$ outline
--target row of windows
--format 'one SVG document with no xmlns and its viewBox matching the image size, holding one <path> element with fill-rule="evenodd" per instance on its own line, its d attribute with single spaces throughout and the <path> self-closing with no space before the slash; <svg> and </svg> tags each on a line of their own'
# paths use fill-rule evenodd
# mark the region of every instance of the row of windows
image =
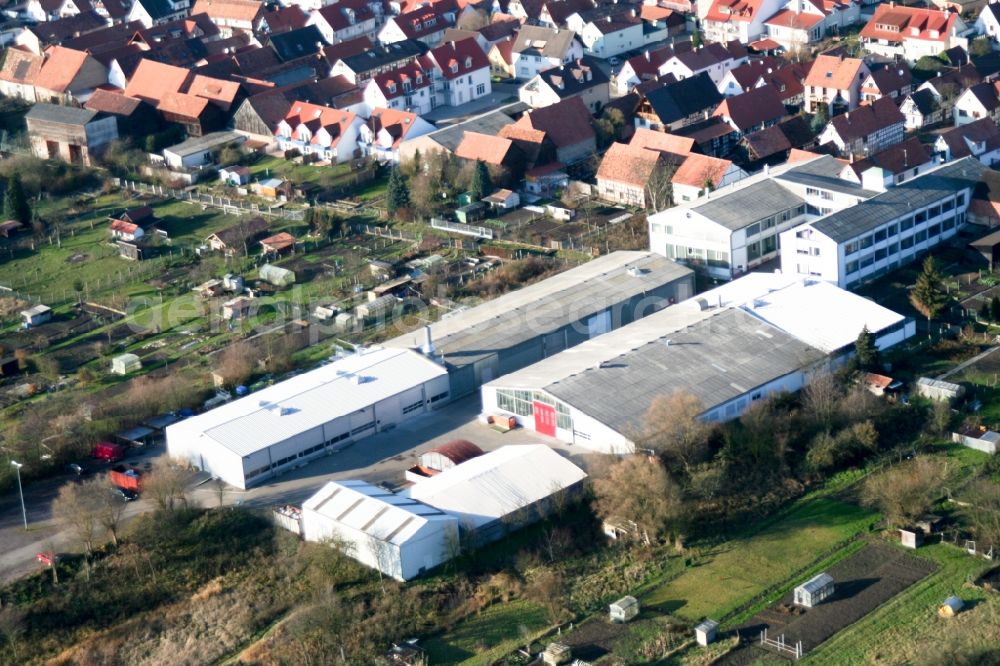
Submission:
<svg viewBox="0 0 1000 666">
<path fill-rule="evenodd" d="M 293 455 L 278 460 L 271 464 L 246 472 L 244 478 L 248 480 L 265 473 L 270 470 L 293 461 L 297 458 L 306 457 L 321 450 L 326 447 L 346 439 L 350 436 L 350 433 L 345 432 L 331 438 L 327 441 L 308 448 Z"/>
<path fill-rule="evenodd" d="M 408 414 L 423 408 L 424 404 L 422 399 L 410 405 L 405 406 L 402 411 L 403 415 Z"/>
<path fill-rule="evenodd" d="M 965 201 L 965 194 L 960 192 L 955 199 L 951 199 L 941 204 L 919 212 L 890 225 L 858 240 L 845 245 L 845 254 L 849 255 L 872 246 L 875 243 L 884 241 L 900 232 L 904 232 L 931 219 L 953 210 L 958 206 L 963 206 Z M 954 226 L 954 218 L 945 221 L 947 230 Z M 933 224 L 928 230 L 937 226 Z"/>
<path fill-rule="evenodd" d="M 371 421 L 363 425 L 355 428 L 350 431 L 350 435 L 353 436 L 371 429 L 375 428 L 375 421 Z"/>
<path fill-rule="evenodd" d="M 745 233 L 747 237 L 752 236 L 772 228 L 780 224 L 805 213 L 807 208 L 803 204 L 770 217 L 761 220 L 748 226 Z"/>
<path fill-rule="evenodd" d="M 845 263 L 845 271 L 847 275 L 870 266 L 875 262 L 883 260 L 895 254 L 900 250 L 905 251 L 912 249 L 915 244 L 924 242 L 954 228 L 957 223 L 957 218 L 953 217 L 939 223 L 931 225 L 925 230 L 921 230 L 900 239 L 899 243 L 891 243 L 884 248 L 880 248 L 869 254 L 856 260 Z"/>
<path fill-rule="evenodd" d="M 448 395 L 447 391 L 435 395 L 430 398 L 430 403 L 435 403 L 446 398 Z"/>
<path fill-rule="evenodd" d="M 524 390 L 497 389 L 497 404 L 499 408 L 520 416 L 533 416 L 533 402 L 537 402 L 550 405 L 555 408 L 557 419 L 556 425 L 559 429 L 572 430 L 572 420 L 568 406 L 543 393 Z"/>
<path fill-rule="evenodd" d="M 817 196 L 823 199 L 828 200 L 833 200 L 833 193 L 827 190 L 821 190 L 817 188 L 807 187 L 806 190 L 806 196 Z"/>
<path fill-rule="evenodd" d="M 665 247 L 665 253 L 668 258 L 681 261 L 692 260 L 703 261 L 709 266 L 714 267 L 729 268 L 730 264 L 728 252 L 724 251 L 708 250 L 701 248 L 693 248 L 668 244 Z"/>
</svg>

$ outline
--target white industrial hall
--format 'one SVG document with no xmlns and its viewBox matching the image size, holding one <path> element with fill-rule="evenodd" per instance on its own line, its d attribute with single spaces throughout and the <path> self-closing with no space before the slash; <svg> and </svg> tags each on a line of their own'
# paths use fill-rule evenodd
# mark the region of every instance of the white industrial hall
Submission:
<svg viewBox="0 0 1000 666">
<path fill-rule="evenodd" d="M 446 368 L 414 350 L 374 348 L 360 351 L 204 413 L 173 424 L 166 429 L 167 450 L 170 456 L 184 460 L 233 486 L 243 489 L 324 454 L 339 449 L 447 403 L 449 395 L 449 380 Z"/>
</svg>

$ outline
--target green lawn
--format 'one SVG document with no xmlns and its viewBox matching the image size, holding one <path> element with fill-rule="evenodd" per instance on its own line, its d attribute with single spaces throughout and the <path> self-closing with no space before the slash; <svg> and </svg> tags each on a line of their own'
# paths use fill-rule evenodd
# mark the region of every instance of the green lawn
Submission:
<svg viewBox="0 0 1000 666">
<path fill-rule="evenodd" d="M 351 171 L 349 163 L 326 166 L 318 166 L 298 164 L 292 161 L 273 156 L 265 156 L 249 166 L 252 181 L 272 177 L 280 177 L 290 180 L 295 183 L 319 183 L 321 179 L 348 175 Z"/>
<path fill-rule="evenodd" d="M 422 642 L 432 665 L 463 664 L 470 666 L 487 663 L 517 649 L 523 643 L 522 628 L 534 636 L 548 626 L 543 609 L 532 603 L 520 600 L 506 604 L 493 606 L 479 614 L 467 618 L 449 632 Z"/>
<path fill-rule="evenodd" d="M 868 527 L 877 515 L 856 506 L 827 498 L 811 498 L 799 502 L 761 526 L 751 534 L 727 541 L 709 552 L 706 558 L 684 573 L 644 596 L 643 604 L 694 621 L 705 617 L 722 618 L 764 591 L 781 582 Z"/>
<path fill-rule="evenodd" d="M 892 599 L 857 623 L 840 632 L 807 656 L 804 663 L 817 665 L 864 664 L 868 663 L 895 664 L 912 664 L 921 657 L 928 659 L 925 663 L 944 663 L 956 634 L 960 630 L 960 644 L 975 651 L 1000 646 L 1000 596 L 964 586 L 969 578 L 977 578 L 990 564 L 984 560 L 970 556 L 958 548 L 944 544 L 934 544 L 919 549 L 916 554 L 936 562 L 941 568 Z M 953 594 L 959 595 L 971 608 L 954 619 L 946 620 L 936 617 L 936 608 L 944 599 Z M 931 654 L 940 654 L 941 662 L 936 661 Z"/>
</svg>

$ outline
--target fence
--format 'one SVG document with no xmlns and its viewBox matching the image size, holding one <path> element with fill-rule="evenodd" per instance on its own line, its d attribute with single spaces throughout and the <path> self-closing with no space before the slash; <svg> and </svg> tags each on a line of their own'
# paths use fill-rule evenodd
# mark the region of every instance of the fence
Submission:
<svg viewBox="0 0 1000 666">
<path fill-rule="evenodd" d="M 784 634 L 775 639 L 768 637 L 766 626 L 761 632 L 760 637 L 760 644 L 762 647 L 775 649 L 781 654 L 790 656 L 797 660 L 800 659 L 803 653 L 802 642 L 798 641 L 793 645 L 785 642 Z"/>
<path fill-rule="evenodd" d="M 305 209 L 289 210 L 282 207 L 262 206 L 255 203 L 248 203 L 238 199 L 201 193 L 188 190 L 178 190 L 158 185 L 133 180 L 113 178 L 114 185 L 134 192 L 174 198 L 180 200 L 190 201 L 222 209 L 225 213 L 262 215 L 295 221 L 303 221 L 305 217 Z"/>
<path fill-rule="evenodd" d="M 449 232 L 472 236 L 480 238 L 492 240 L 494 237 L 493 231 L 485 227 L 469 225 L 468 224 L 451 222 L 438 218 L 432 218 L 431 223 L 432 228 Z"/>
</svg>

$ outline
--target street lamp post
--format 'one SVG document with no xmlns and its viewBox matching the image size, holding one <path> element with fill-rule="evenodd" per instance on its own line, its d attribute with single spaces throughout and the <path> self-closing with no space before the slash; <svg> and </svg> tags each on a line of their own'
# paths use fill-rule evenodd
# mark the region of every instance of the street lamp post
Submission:
<svg viewBox="0 0 1000 666">
<path fill-rule="evenodd" d="M 12 460 L 10 464 L 15 467 L 17 476 L 19 493 L 22 511 L 23 522 L 25 530 L 28 530 L 28 525 L 24 500 L 23 491 L 20 475 L 20 469 L 24 465 Z"/>
</svg>

